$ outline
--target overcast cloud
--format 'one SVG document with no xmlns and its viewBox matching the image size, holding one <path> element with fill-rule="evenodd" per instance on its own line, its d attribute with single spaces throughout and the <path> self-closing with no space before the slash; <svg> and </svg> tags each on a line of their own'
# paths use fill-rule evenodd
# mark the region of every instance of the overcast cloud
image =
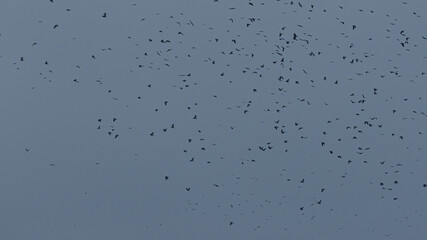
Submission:
<svg viewBox="0 0 427 240">
<path fill-rule="evenodd" d="M 427 67 L 426 1 L 273 1 L 165 1 L 82 1 L 44 1 L 0 0 L 0 224 L 0 239 L 288 239 L 423 239 L 427 234 Z"/>
</svg>

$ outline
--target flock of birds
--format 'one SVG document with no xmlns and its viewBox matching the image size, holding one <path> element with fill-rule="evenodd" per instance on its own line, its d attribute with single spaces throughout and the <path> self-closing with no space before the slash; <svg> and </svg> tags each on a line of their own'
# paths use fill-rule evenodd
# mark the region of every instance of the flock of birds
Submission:
<svg viewBox="0 0 427 240">
<path fill-rule="evenodd" d="M 92 155 L 83 160 L 100 167 L 119 161 L 144 168 L 153 174 L 145 179 L 159 191 L 148 187 L 142 191 L 155 195 L 152 208 L 161 213 L 152 224 L 145 224 L 142 229 L 158 229 L 159 236 L 177 231 L 176 222 L 194 222 L 182 228 L 191 233 L 193 223 L 203 233 L 218 234 L 215 229 L 223 229 L 224 239 L 229 237 L 294 236 L 329 238 L 335 235 L 351 239 L 359 239 L 355 231 L 367 236 L 398 238 L 407 234 L 420 234 L 427 221 L 424 203 L 427 198 L 426 160 L 427 134 L 427 33 L 425 29 L 427 4 L 406 2 L 394 3 L 385 2 L 386 7 L 369 3 L 357 3 L 279 0 L 275 1 L 228 1 L 216 0 L 182 6 L 179 2 L 150 8 L 141 3 L 117 2 L 115 7 L 105 8 L 95 12 L 80 5 L 51 0 L 41 8 L 54 12 L 50 17 L 29 19 L 28 28 L 20 31 L 43 31 L 35 37 L 19 41 L 13 52 L 0 55 L 0 65 L 17 81 L 22 81 L 33 93 L 55 91 L 58 98 L 76 97 L 67 101 L 89 106 L 93 111 L 79 117 L 87 126 L 81 139 L 90 138 L 87 148 L 97 147 L 107 149 L 107 155 Z M 36 148 L 30 144 L 21 146 L 26 155 L 37 159 Z M 66 163 L 51 158 L 46 164 L 52 172 Z M 0 29 L 0 45 L 14 40 Z M 90 103 L 76 100 L 85 94 L 93 96 Z M 168 208 L 176 215 L 167 225 L 169 217 Z M 140 219 L 151 218 L 141 213 Z M 385 227 L 377 221 L 385 221 Z"/>
</svg>

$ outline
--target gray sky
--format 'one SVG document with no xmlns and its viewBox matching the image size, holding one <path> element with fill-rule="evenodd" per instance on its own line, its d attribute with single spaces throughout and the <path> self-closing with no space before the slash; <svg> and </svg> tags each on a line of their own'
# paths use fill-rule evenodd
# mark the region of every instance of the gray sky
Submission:
<svg viewBox="0 0 427 240">
<path fill-rule="evenodd" d="M 422 239 L 426 235 L 427 169 L 427 76 L 426 2 L 421 0 L 403 2 L 377 1 L 212 1 L 37 1 L 12 0 L 0 2 L 0 188 L 0 239 L 404 239 Z"/>
</svg>

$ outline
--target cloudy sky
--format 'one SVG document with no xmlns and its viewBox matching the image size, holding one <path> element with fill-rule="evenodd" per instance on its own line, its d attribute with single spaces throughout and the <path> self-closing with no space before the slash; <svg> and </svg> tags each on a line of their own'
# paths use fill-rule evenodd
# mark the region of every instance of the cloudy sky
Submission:
<svg viewBox="0 0 427 240">
<path fill-rule="evenodd" d="M 426 235 L 427 209 L 427 59 L 426 2 L 422 0 L 406 1 L 272 1 L 189 1 L 124 1 L 2 0 L 0 7 L 0 239 L 319 239 L 421 239 Z"/>
</svg>

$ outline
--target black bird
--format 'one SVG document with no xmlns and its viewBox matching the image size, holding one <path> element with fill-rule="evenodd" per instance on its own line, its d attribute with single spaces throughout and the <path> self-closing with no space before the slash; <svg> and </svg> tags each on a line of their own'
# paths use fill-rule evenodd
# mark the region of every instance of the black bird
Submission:
<svg viewBox="0 0 427 240">
<path fill-rule="evenodd" d="M 102 17 L 105 18 L 106 18 L 107 14 L 105 12 Z"/>
</svg>

